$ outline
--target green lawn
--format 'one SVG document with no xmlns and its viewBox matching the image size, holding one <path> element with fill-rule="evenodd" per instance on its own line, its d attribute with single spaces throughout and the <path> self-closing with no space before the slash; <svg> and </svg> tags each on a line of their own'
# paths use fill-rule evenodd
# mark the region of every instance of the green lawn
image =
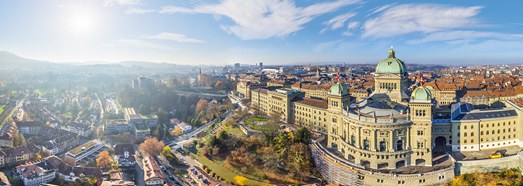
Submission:
<svg viewBox="0 0 523 186">
<path fill-rule="evenodd" d="M 226 131 L 227 134 L 233 135 L 240 138 L 245 137 L 245 135 L 241 130 L 241 129 L 236 126 L 226 126 L 228 127 L 224 127 L 223 130 Z"/>
<path fill-rule="evenodd" d="M 280 129 L 278 128 L 280 127 L 276 125 L 272 125 L 265 124 L 261 125 L 253 125 L 249 126 L 251 129 L 261 131 L 263 132 L 267 130 L 271 130 L 272 131 Z"/>
<path fill-rule="evenodd" d="M 244 123 L 247 125 L 249 125 L 256 121 L 267 121 L 267 119 L 263 117 L 257 116 L 250 116 L 244 120 Z"/>
<path fill-rule="evenodd" d="M 227 182 L 234 183 L 234 177 L 238 175 L 248 178 L 246 185 L 250 185 L 254 186 L 261 185 L 270 185 L 269 183 L 263 182 L 258 181 L 253 178 L 256 175 L 260 175 L 264 173 L 258 170 L 248 171 L 255 175 L 253 175 L 249 174 L 244 174 L 236 170 L 231 170 L 226 168 L 223 163 L 222 161 L 216 161 L 210 160 L 206 157 L 202 155 L 196 154 L 191 154 L 193 158 L 194 158 L 201 163 L 201 164 L 206 166 L 213 172 L 218 176 L 222 178 Z"/>
<path fill-rule="evenodd" d="M 4 111 L 4 109 L 6 105 L 4 104 L 5 105 L 1 105 L 0 108 L 0 113 L 1 115 Z"/>
<path fill-rule="evenodd" d="M 35 93 L 41 96 L 46 96 L 44 95 L 50 94 L 56 91 L 54 90 L 56 89 L 35 89 L 34 92 Z"/>
</svg>

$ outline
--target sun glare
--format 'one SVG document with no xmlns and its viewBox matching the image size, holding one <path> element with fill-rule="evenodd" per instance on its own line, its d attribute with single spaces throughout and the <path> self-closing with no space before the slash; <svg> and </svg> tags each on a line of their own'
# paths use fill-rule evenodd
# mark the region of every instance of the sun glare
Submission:
<svg viewBox="0 0 523 186">
<path fill-rule="evenodd" d="M 75 12 L 69 19 L 71 31 L 75 33 L 75 34 L 86 35 L 90 33 L 94 30 L 95 24 L 95 17 L 93 14 L 86 11 L 78 11 L 80 12 Z"/>
</svg>

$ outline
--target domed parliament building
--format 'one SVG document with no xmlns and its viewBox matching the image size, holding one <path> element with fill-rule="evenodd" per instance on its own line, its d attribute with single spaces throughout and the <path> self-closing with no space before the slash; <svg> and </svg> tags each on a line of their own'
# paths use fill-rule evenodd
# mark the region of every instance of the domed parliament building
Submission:
<svg viewBox="0 0 523 186">
<path fill-rule="evenodd" d="M 457 174 L 493 169 L 521 167 L 521 157 L 519 153 L 523 145 L 521 131 L 523 100 L 506 100 L 506 107 L 495 109 L 474 109 L 473 105 L 466 103 L 455 103 L 449 108 L 439 108 L 429 88 L 419 85 L 414 90 L 409 91 L 408 73 L 406 64 L 396 57 L 394 49 L 390 49 L 387 58 L 378 63 L 374 74 L 375 82 L 374 91 L 366 98 L 359 100 L 351 99 L 347 84 L 336 82 L 328 89 L 326 95 L 323 99 L 308 97 L 305 92 L 293 88 L 271 87 L 258 88 L 251 90 L 251 108 L 268 115 L 280 114 L 283 120 L 288 123 L 306 127 L 323 135 L 311 145 L 315 163 L 325 179 L 331 183 L 338 183 L 344 185 L 426 185 L 447 183 Z M 506 157 L 490 160 L 489 155 L 502 150 Z"/>
</svg>

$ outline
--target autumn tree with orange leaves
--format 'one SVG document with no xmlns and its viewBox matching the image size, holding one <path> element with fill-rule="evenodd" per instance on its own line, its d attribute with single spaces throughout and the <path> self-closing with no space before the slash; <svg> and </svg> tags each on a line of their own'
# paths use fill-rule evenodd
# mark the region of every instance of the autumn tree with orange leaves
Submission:
<svg viewBox="0 0 523 186">
<path fill-rule="evenodd" d="M 111 168 L 111 163 L 113 162 L 113 158 L 110 155 L 108 151 L 103 151 L 99 153 L 97 159 L 96 158 L 96 163 L 97 167 L 103 168 L 106 169 Z"/>
<path fill-rule="evenodd" d="M 156 156 L 160 154 L 162 150 L 165 145 L 162 141 L 160 141 L 154 137 L 148 137 L 144 142 L 140 144 L 140 149 L 144 152 L 151 156 Z"/>
</svg>

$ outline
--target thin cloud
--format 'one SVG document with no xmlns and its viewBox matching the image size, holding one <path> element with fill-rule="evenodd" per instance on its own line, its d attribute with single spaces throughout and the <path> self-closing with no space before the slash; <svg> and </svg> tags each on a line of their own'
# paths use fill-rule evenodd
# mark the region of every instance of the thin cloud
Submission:
<svg viewBox="0 0 523 186">
<path fill-rule="evenodd" d="M 141 0 L 105 0 L 105 1 L 104 5 L 106 6 L 123 5 L 135 5 L 140 4 Z"/>
<path fill-rule="evenodd" d="M 454 29 L 478 26 L 476 25 L 480 22 L 474 18 L 480 11 L 483 7 L 477 6 L 466 7 L 429 4 L 406 4 L 402 5 L 395 5 L 384 10 L 381 14 L 374 18 L 367 20 L 363 25 L 364 32 L 363 35 L 364 38 L 384 38 L 398 36 L 410 33 L 429 33 Z"/>
<path fill-rule="evenodd" d="M 133 8 L 131 8 L 125 12 L 127 13 L 125 14 L 144 14 L 148 13 L 155 12 L 155 10 L 151 9 Z"/>
<path fill-rule="evenodd" d="M 184 7 L 174 6 L 165 6 L 160 9 L 159 13 L 166 14 L 186 13 L 191 14 L 198 13 L 198 11 L 194 9 Z M 202 13 L 204 12 L 199 12 Z"/>
<path fill-rule="evenodd" d="M 523 39 L 523 34 L 510 34 L 491 32 L 469 31 L 446 31 L 442 32 L 431 33 L 420 39 L 416 39 L 407 41 L 407 43 L 412 44 L 418 44 L 430 42 L 443 41 L 450 43 L 461 43 L 465 41 L 469 41 L 479 39 L 488 39 L 511 40 L 519 40 Z"/>
<path fill-rule="evenodd" d="M 156 35 L 146 36 L 145 36 L 142 38 L 151 39 L 166 40 L 184 43 L 204 43 L 204 41 L 197 39 L 188 37 L 188 36 L 181 34 L 176 33 L 162 32 L 162 33 Z"/>
<path fill-rule="evenodd" d="M 361 24 L 357 21 L 352 21 L 354 22 L 349 22 L 347 25 L 347 30 L 341 34 L 344 36 L 350 36 L 354 35 L 353 31 L 359 29 Z"/>
<path fill-rule="evenodd" d="M 346 21 L 355 16 L 357 14 L 355 13 L 345 13 L 347 14 L 342 14 L 335 17 L 329 20 L 324 22 L 323 25 L 326 25 L 327 27 L 321 30 L 320 33 L 323 33 L 328 30 L 335 30 L 343 27 Z"/>
<path fill-rule="evenodd" d="M 244 40 L 249 40 L 266 39 L 276 37 L 284 37 L 303 29 L 304 25 L 320 15 L 338 10 L 340 8 L 358 2 L 358 0 L 338 0 L 330 2 L 317 3 L 304 7 L 297 7 L 293 1 L 289 0 L 224 0 L 219 3 L 199 6 L 193 8 L 175 7 L 171 6 L 162 8 L 161 13 L 196 13 L 220 15 L 230 18 L 235 23 L 232 25 L 221 25 L 222 29 L 239 37 Z"/>
<path fill-rule="evenodd" d="M 389 4 L 381 6 L 382 7 L 377 7 L 370 10 L 369 11 L 370 13 L 366 16 L 370 16 L 381 12 L 397 4 L 397 2 L 395 2 L 390 4 Z"/>
</svg>

